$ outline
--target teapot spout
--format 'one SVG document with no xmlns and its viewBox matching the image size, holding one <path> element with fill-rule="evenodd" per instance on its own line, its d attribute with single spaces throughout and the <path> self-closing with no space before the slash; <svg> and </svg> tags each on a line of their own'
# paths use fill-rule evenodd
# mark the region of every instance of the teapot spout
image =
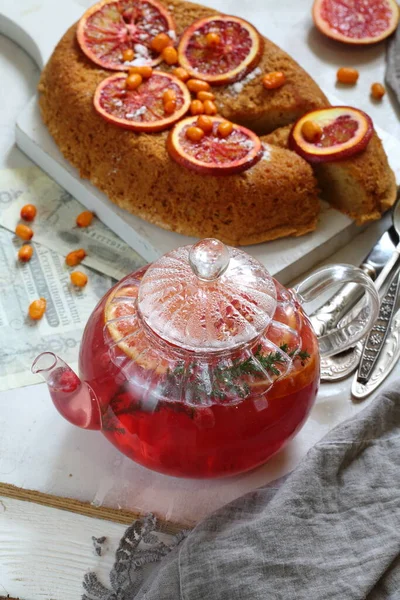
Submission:
<svg viewBox="0 0 400 600">
<path fill-rule="evenodd" d="M 97 430 L 101 429 L 101 413 L 98 400 L 92 389 L 87 383 L 82 381 L 75 373 L 65 362 L 52 352 L 43 352 L 36 358 L 31 367 L 32 373 L 41 375 L 48 385 L 49 390 L 53 403 L 60 414 L 68 421 L 74 425 L 86 429 Z"/>
</svg>

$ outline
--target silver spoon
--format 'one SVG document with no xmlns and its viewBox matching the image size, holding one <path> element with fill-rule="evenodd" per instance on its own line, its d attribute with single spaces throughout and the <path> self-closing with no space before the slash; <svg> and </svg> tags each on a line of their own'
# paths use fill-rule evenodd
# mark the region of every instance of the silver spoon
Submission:
<svg viewBox="0 0 400 600">
<path fill-rule="evenodd" d="M 335 381 L 343 379 L 349 376 L 358 367 L 363 351 L 365 339 L 362 339 L 355 347 L 337 355 L 327 358 L 321 359 L 321 380 L 330 381 Z M 400 241 L 395 248 L 391 257 L 375 281 L 375 285 L 381 296 L 385 294 L 385 284 L 391 281 L 398 267 L 398 263 L 400 255 Z M 352 310 L 342 318 L 338 324 L 339 328 L 348 324 L 363 307 L 363 300 L 360 300 Z M 393 210 L 393 226 L 400 237 L 400 198 L 398 198 Z"/>
</svg>

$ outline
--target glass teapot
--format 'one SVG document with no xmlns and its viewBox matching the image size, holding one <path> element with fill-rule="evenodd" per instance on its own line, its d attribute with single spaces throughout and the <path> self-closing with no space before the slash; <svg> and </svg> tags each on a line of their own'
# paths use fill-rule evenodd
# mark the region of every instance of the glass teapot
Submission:
<svg viewBox="0 0 400 600">
<path fill-rule="evenodd" d="M 315 399 L 319 384 L 319 357 L 331 355 L 350 347 L 367 333 L 378 315 L 379 299 L 372 281 L 360 269 L 346 265 L 325 267 L 315 272 L 294 289 L 286 289 L 269 275 L 263 265 L 242 250 L 229 247 L 214 239 L 205 239 L 192 246 L 178 248 L 121 280 L 100 301 L 88 321 L 82 339 L 79 362 L 80 378 L 56 355 L 47 351 L 37 357 L 31 369 L 46 379 L 55 408 L 69 421 L 82 428 L 101 430 L 108 440 L 131 459 L 151 469 L 175 476 L 205 478 L 226 476 L 246 471 L 264 463 L 295 435 L 307 418 Z M 301 305 L 313 300 L 330 286 L 356 281 L 365 288 L 365 306 L 353 322 L 318 339 Z"/>
</svg>

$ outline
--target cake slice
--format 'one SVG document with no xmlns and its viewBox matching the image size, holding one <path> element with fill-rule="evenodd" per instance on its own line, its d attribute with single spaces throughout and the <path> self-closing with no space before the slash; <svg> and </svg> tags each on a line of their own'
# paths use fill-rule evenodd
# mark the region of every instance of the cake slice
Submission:
<svg viewBox="0 0 400 600">
<path fill-rule="evenodd" d="M 353 219 L 360 225 L 380 218 L 382 214 L 392 206 L 396 199 L 397 189 L 395 175 L 390 167 L 380 139 L 375 131 L 365 150 L 346 159 L 313 165 L 314 172 L 321 190 L 321 196 L 333 206 Z M 291 126 L 278 129 L 265 137 L 266 141 L 283 149 L 288 149 L 288 140 Z"/>
</svg>

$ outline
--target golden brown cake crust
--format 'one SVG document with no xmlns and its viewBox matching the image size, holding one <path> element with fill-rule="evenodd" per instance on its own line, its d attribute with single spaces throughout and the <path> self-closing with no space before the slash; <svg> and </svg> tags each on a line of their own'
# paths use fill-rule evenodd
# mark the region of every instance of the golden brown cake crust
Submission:
<svg viewBox="0 0 400 600">
<path fill-rule="evenodd" d="M 218 177 L 199 175 L 176 164 L 169 156 L 166 149 L 167 132 L 156 134 L 138 134 L 118 128 L 103 120 L 94 109 L 93 97 L 96 86 L 109 74 L 89 61 L 81 51 L 76 40 L 76 26 L 72 26 L 60 41 L 42 75 L 40 86 L 40 105 L 44 121 L 65 157 L 80 170 L 81 176 L 87 178 L 119 206 L 161 227 L 196 237 L 216 237 L 231 245 L 247 245 L 290 235 L 301 235 L 315 229 L 319 212 L 318 189 L 311 167 L 293 152 L 277 148 L 267 147 L 262 160 L 252 168 L 238 175 Z M 260 113 L 273 116 L 270 124 L 264 118 L 266 130 L 274 126 L 279 112 L 278 122 L 284 123 L 313 106 L 326 103 L 326 99 L 312 80 L 290 58 L 269 42 L 261 66 L 264 70 L 268 60 L 271 69 L 281 65 L 298 72 L 303 84 L 294 94 L 295 84 L 291 83 L 281 98 L 275 93 L 270 95 L 258 84 L 258 94 L 263 100 L 256 99 L 252 83 L 241 95 L 232 94 L 230 89 L 215 89 L 218 103 L 222 97 L 229 95 L 229 102 L 224 108 L 238 122 L 246 97 L 249 104 L 246 114 L 257 120 Z M 197 18 L 215 13 L 209 9 L 173 0 L 167 6 L 173 6 L 178 33 Z M 304 77 L 308 83 L 304 86 Z"/>
</svg>

